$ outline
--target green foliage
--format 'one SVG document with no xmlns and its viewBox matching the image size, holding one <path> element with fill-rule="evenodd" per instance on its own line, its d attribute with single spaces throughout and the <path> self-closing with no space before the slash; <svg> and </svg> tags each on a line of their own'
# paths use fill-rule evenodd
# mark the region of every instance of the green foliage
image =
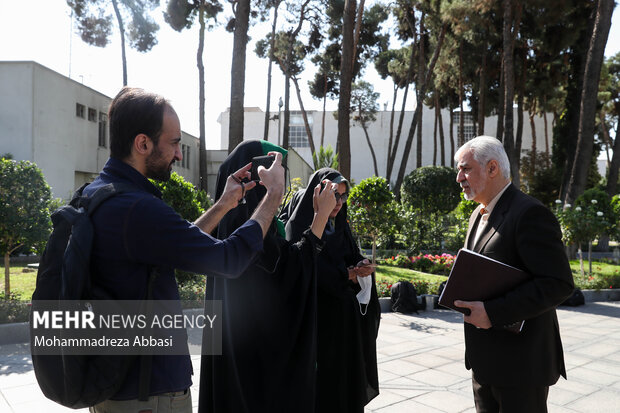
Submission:
<svg viewBox="0 0 620 413">
<path fill-rule="evenodd" d="M 282 200 L 281 205 L 285 205 L 288 204 L 296 192 L 303 188 L 303 184 L 301 178 L 297 177 L 292 179 L 291 180 L 291 184 L 289 189 L 286 193 Z"/>
<path fill-rule="evenodd" d="M 452 213 L 454 220 L 454 224 L 450 229 L 445 245 L 447 250 L 456 252 L 457 251 L 464 246 L 465 239 L 467 232 L 469 221 L 471 215 L 478 205 L 475 201 L 467 200 L 464 197 L 463 192 L 460 195 L 461 200 L 460 202 Z"/>
<path fill-rule="evenodd" d="M 620 194 L 617 194 L 612 197 L 610 204 L 611 210 L 611 217 L 610 221 L 611 225 L 610 238 L 616 241 L 616 242 L 620 242 Z"/>
<path fill-rule="evenodd" d="M 5 159 L 0 159 L 0 251 L 6 258 L 18 248 L 24 245 L 28 245 L 34 249 L 40 250 L 50 234 L 51 224 L 49 209 L 51 197 L 51 192 L 40 169 L 35 164 L 28 161 L 16 161 Z M 7 298 L 10 292 L 9 272 L 5 271 L 5 291 Z"/>
<path fill-rule="evenodd" d="M 460 187 L 455 178 L 455 173 L 453 169 L 445 166 L 427 166 L 413 170 L 410 174 L 405 177 L 401 190 L 401 199 L 403 203 L 407 204 L 424 215 L 429 215 L 434 213 L 445 214 L 453 210 L 459 202 Z"/>
<path fill-rule="evenodd" d="M 338 153 L 335 153 L 330 144 L 326 147 L 321 146 L 318 151 L 312 154 L 313 160 L 314 165 L 316 166 L 317 170 L 323 168 L 327 167 L 338 170 Z"/>
<path fill-rule="evenodd" d="M 110 6 L 112 2 L 97 0 L 67 0 L 67 4 L 73 11 L 82 40 L 88 44 L 104 48 L 109 42 L 114 23 L 113 10 Z M 147 52 L 157 44 L 156 34 L 160 27 L 149 14 L 160 5 L 158 0 L 131 1 L 127 0 L 117 0 L 119 16 L 125 23 L 125 31 L 131 47 L 141 52 Z M 186 3 L 173 1 L 170 3 Z"/>
<path fill-rule="evenodd" d="M 169 205 L 184 219 L 191 222 L 195 221 L 202 213 L 212 205 L 212 201 L 206 192 L 198 189 L 192 184 L 184 180 L 182 176 L 173 171 L 169 180 L 165 182 L 153 180 L 149 180 L 162 192 L 162 199 Z M 204 283 L 204 276 L 176 269 L 175 272 L 178 284 L 182 286 L 189 284 Z"/>
<path fill-rule="evenodd" d="M 359 123 L 363 127 L 367 124 L 375 121 L 378 108 L 377 100 L 380 94 L 374 91 L 372 84 L 363 80 L 359 80 L 352 85 L 351 96 L 351 118 L 355 123 Z"/>
<path fill-rule="evenodd" d="M 552 206 L 555 200 L 559 198 L 560 178 L 557 169 L 552 166 L 550 156 L 543 152 L 537 152 L 534 159 L 530 150 L 523 150 L 526 154 L 521 157 L 521 189 L 530 195 L 539 200 L 545 205 Z"/>
<path fill-rule="evenodd" d="M 397 212 L 397 204 L 393 195 L 385 178 L 374 176 L 363 180 L 357 185 L 351 189 L 348 200 L 348 215 L 352 229 L 358 236 L 371 239 L 375 244 L 378 238 L 382 236 L 386 236 L 396 230 Z"/>
<path fill-rule="evenodd" d="M 456 224 L 454 216 L 449 214 L 437 213 L 429 213 L 414 209 L 406 204 L 401 206 L 400 212 L 401 224 L 401 235 L 404 243 L 407 247 L 409 254 L 417 254 L 423 252 L 439 253 L 445 250 L 450 233 L 449 229 Z"/>
<path fill-rule="evenodd" d="M 556 213 L 562 229 L 563 235 L 563 241 L 567 244 L 576 244 L 580 247 L 583 243 L 589 243 L 599 236 L 610 232 L 611 228 L 612 208 L 608 197 L 606 193 L 599 189 L 593 188 L 586 191 L 576 199 L 574 206 L 570 204 L 561 205 L 561 201 L 556 201 Z"/>
<path fill-rule="evenodd" d="M 165 182 L 150 180 L 162 193 L 162 199 L 176 211 L 183 218 L 191 222 L 195 221 L 202 213 L 212 205 L 212 202 L 207 194 L 203 190 L 199 190 L 192 184 L 184 180 L 182 176 L 173 171 L 169 180 Z"/>
</svg>

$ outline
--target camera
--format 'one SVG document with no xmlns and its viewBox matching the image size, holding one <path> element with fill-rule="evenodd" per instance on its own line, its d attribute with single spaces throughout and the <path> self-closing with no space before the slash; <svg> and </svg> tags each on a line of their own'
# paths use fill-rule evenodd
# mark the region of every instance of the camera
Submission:
<svg viewBox="0 0 620 413">
<path fill-rule="evenodd" d="M 275 155 L 267 155 L 263 156 L 259 156 L 252 158 L 251 175 L 251 181 L 260 181 L 260 178 L 258 174 L 258 167 L 262 165 L 266 168 L 269 169 L 275 160 Z"/>
</svg>

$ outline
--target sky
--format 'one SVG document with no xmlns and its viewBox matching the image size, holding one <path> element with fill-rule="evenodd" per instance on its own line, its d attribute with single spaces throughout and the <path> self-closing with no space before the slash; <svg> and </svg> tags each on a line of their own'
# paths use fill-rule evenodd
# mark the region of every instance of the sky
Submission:
<svg viewBox="0 0 620 413">
<path fill-rule="evenodd" d="M 114 30 L 110 43 L 104 48 L 90 46 L 83 42 L 77 33 L 70 9 L 64 0 L 0 0 L 0 61 L 34 61 L 113 98 L 122 86 L 122 74 L 120 36 Z M 163 8 L 153 11 L 153 16 L 159 24 L 158 43 L 150 52 L 140 53 L 127 46 L 128 85 L 142 88 L 162 95 L 169 99 L 180 117 L 182 130 L 198 137 L 198 70 L 196 64 L 198 37 L 197 26 L 176 33 L 162 18 Z M 216 119 L 230 106 L 230 75 L 233 35 L 223 29 L 227 19 L 223 15 L 219 20 L 219 26 L 206 33 L 204 54 L 206 105 L 205 109 L 207 149 L 220 149 L 220 126 Z M 270 30 L 269 24 L 251 26 L 249 33 L 251 39 L 247 48 L 245 95 L 245 106 L 265 110 L 266 94 L 267 60 L 258 58 L 254 52 L 255 41 L 263 38 Z M 380 106 L 392 99 L 392 84 L 390 80 L 381 80 L 370 64 L 364 76 L 380 94 Z M 620 51 L 620 12 L 617 7 L 614 13 L 605 55 L 610 56 Z M 284 78 L 278 68 L 273 66 L 271 110 L 276 112 L 278 99 L 284 96 Z M 315 100 L 306 92 L 301 95 L 306 110 L 322 110 L 322 102 Z M 308 62 L 300 83 L 304 85 L 315 75 Z M 291 95 L 291 109 L 295 111 L 299 107 L 293 89 Z M 327 111 L 337 109 L 337 101 L 328 101 Z M 225 5 L 224 14 L 228 17 L 231 13 L 230 5 Z"/>
</svg>

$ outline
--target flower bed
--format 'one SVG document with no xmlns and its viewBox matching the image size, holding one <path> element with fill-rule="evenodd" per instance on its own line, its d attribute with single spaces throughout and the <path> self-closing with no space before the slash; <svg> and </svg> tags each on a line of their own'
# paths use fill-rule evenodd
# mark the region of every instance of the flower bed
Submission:
<svg viewBox="0 0 620 413">
<path fill-rule="evenodd" d="M 402 255 L 398 255 L 394 257 L 384 259 L 382 263 L 386 265 L 402 267 L 428 273 L 440 275 L 447 275 L 449 274 L 454 262 L 455 256 L 450 254 L 445 253 L 440 255 L 434 255 L 430 254 L 420 255 L 410 257 Z"/>
</svg>

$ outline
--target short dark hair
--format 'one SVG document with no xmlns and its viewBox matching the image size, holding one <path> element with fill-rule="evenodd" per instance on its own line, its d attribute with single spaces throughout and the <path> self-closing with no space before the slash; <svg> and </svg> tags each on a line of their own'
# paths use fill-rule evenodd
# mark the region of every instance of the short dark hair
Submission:
<svg viewBox="0 0 620 413">
<path fill-rule="evenodd" d="M 142 89 L 124 86 L 112 101 L 108 110 L 109 123 L 111 156 L 120 159 L 125 159 L 131 155 L 131 148 L 137 134 L 146 134 L 156 146 L 162 131 L 164 110 L 172 105 L 160 95 L 148 92 Z"/>
</svg>

